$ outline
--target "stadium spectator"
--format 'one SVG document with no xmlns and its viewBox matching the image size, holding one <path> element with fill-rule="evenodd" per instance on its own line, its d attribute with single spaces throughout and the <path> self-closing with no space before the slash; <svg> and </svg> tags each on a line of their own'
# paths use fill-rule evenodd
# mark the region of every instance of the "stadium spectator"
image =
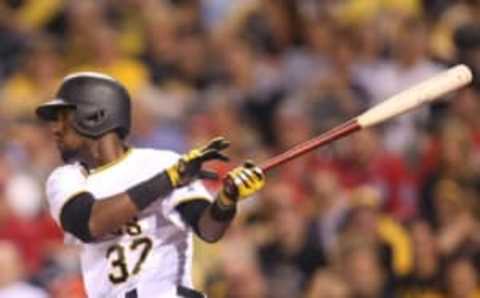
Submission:
<svg viewBox="0 0 480 298">
<path fill-rule="evenodd" d="M 347 283 L 343 280 L 336 274 L 327 270 L 322 270 L 317 272 L 312 280 L 311 284 L 307 293 L 307 298 L 328 298 L 332 297 L 339 298 L 347 298 L 351 297 L 349 287 Z"/>
<path fill-rule="evenodd" d="M 1 94 L 2 98 L 0 106 L 2 116 L 15 120 L 21 118 L 32 118 L 32 111 L 35 106 L 51 97 L 58 84 L 62 67 L 58 49 L 55 40 L 47 36 L 33 37 L 23 55 L 24 59 L 20 69 L 4 83 Z"/>
<path fill-rule="evenodd" d="M 472 0 L 353 0 L 343 1 L 319 0 L 102 0 L 5 0 L 0 2 L 0 239 L 0 265 L 12 267 L 8 290 L 32 290 L 25 280 L 32 280 L 52 297 L 85 297 L 75 250 L 63 245 L 58 229 L 46 213 L 43 185 L 47 174 L 60 162 L 45 127 L 33 121 L 32 107 L 52 97 L 61 77 L 75 70 L 103 71 L 126 83 L 134 98 L 134 128 L 128 144 L 184 151 L 220 134 L 231 140 L 232 163 L 208 165 L 222 175 L 242 159 L 265 160 L 351 117 L 395 93 L 454 64 L 467 63 L 479 76 L 480 2 Z M 222 243 L 213 246 L 198 244 L 195 279 L 212 298 L 316 297 L 341 298 L 470 298 L 479 296 L 477 279 L 480 266 L 480 186 L 479 88 L 477 83 L 451 95 L 430 108 L 401 117 L 378 128 L 363 131 L 293 161 L 268 174 L 265 190 L 254 200 L 240 204 L 238 218 Z M 219 181 L 206 183 L 209 190 L 217 191 Z"/>
<path fill-rule="evenodd" d="M 427 221 L 419 219 L 413 222 L 410 226 L 414 263 L 412 272 L 399 280 L 398 293 L 400 297 L 427 298 L 443 297 L 442 277 L 444 261 L 440 253 L 434 231 Z"/>
<path fill-rule="evenodd" d="M 22 258 L 18 253 L 15 245 L 7 241 L 2 241 L 0 244 L 0 266 L 3 268 L 9 270 L 2 270 L 0 276 L 0 297 L 5 298 L 15 297 L 30 298 L 47 298 L 48 294 L 43 290 L 30 284 L 26 280 L 26 273 L 23 264 Z"/>
<path fill-rule="evenodd" d="M 447 266 L 446 278 L 447 294 L 449 298 L 460 298 L 473 297 L 475 298 L 480 296 L 480 290 L 478 284 L 478 274 L 476 270 L 472 265 L 472 260 L 467 257 L 460 257 L 451 261 Z"/>
</svg>

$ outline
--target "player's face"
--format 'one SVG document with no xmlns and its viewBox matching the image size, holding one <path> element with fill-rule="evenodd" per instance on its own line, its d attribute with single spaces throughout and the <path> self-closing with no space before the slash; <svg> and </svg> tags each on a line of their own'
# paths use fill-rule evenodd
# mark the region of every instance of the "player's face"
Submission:
<svg viewBox="0 0 480 298">
<path fill-rule="evenodd" d="M 54 136 L 57 146 L 61 154 L 62 160 L 67 161 L 75 158 L 79 156 L 80 151 L 84 144 L 84 138 L 76 132 L 72 125 L 73 121 L 73 114 L 72 110 L 68 109 L 62 109 L 58 111 L 56 120 L 49 122 L 49 126 L 51 131 Z"/>
</svg>

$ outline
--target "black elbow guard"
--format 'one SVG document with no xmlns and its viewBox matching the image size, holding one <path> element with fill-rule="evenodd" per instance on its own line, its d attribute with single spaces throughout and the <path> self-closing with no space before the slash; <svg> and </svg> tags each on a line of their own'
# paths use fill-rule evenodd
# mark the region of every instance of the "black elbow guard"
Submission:
<svg viewBox="0 0 480 298">
<path fill-rule="evenodd" d="M 94 197 L 89 192 L 84 192 L 77 195 L 73 198 L 68 201 L 64 206 L 60 215 L 61 224 L 64 230 L 72 234 L 81 240 L 85 242 L 91 242 L 94 240 L 90 232 L 89 226 L 89 222 L 92 209 L 93 205 L 95 201 Z"/>
</svg>

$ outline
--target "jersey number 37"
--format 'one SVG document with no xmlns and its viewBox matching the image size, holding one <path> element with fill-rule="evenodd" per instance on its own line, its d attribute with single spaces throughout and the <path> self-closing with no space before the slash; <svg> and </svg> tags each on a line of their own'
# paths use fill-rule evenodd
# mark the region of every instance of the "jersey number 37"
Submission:
<svg viewBox="0 0 480 298">
<path fill-rule="evenodd" d="M 152 248 L 153 244 L 152 240 L 148 237 L 134 238 L 129 244 L 122 245 L 118 244 L 113 245 L 108 248 L 106 254 L 106 258 L 110 261 L 111 269 L 112 269 L 108 276 L 110 281 L 114 284 L 123 283 L 129 278 L 129 276 L 138 274 L 141 270 L 143 264 L 147 258 Z M 124 231 L 127 234 L 131 236 L 136 236 L 141 235 L 142 231 L 140 226 L 136 220 L 134 220 L 126 224 Z M 126 250 L 139 253 L 139 257 L 133 265 L 133 268 L 129 269 L 128 267 L 126 255 Z"/>
</svg>

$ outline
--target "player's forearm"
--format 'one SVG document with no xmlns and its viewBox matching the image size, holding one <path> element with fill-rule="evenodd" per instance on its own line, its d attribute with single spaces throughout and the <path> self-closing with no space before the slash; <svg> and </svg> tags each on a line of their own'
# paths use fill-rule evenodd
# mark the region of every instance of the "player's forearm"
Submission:
<svg viewBox="0 0 480 298">
<path fill-rule="evenodd" d="M 89 226 L 91 233 L 94 238 L 116 231 L 129 221 L 141 211 L 146 208 L 157 199 L 164 197 L 171 193 L 174 188 L 171 183 L 169 177 L 164 173 L 160 173 L 154 177 L 135 186 L 129 189 L 124 193 L 105 199 L 97 201 L 93 206 Z"/>
<path fill-rule="evenodd" d="M 238 167 L 229 173 L 220 192 L 217 195 L 215 202 L 209 205 L 202 214 L 198 222 L 198 234 L 206 241 L 211 242 L 215 242 L 221 239 L 236 214 L 236 207 L 239 200 L 250 196 L 264 186 L 264 176 L 261 169 L 257 167 L 251 162 L 246 162 L 244 166 Z"/>
<path fill-rule="evenodd" d="M 198 225 L 198 233 L 201 238 L 205 241 L 212 243 L 216 242 L 221 239 L 230 225 L 233 219 L 236 212 L 236 208 L 232 207 L 227 209 L 219 209 L 218 203 L 214 202 L 207 207 L 203 212 L 199 220 Z"/>
<path fill-rule="evenodd" d="M 206 242 L 212 243 L 221 239 L 234 217 L 236 209 L 234 205 L 227 210 L 219 210 L 218 202 L 210 203 L 208 199 L 199 197 L 199 198 L 180 204 L 176 208 L 182 217 L 183 220 L 195 231 L 196 235 Z"/>
<path fill-rule="evenodd" d="M 138 214 L 139 211 L 131 199 L 127 194 L 123 194 L 106 199 L 96 201 L 93 206 L 89 222 L 89 228 L 91 236 L 94 240 L 100 238 L 119 229 Z"/>
<path fill-rule="evenodd" d="M 90 192 L 83 192 L 70 200 L 63 208 L 60 216 L 63 229 L 69 232 L 85 242 L 93 241 L 118 230 L 125 224 L 140 212 L 156 200 L 164 197 L 170 194 L 174 190 L 168 177 L 163 172 L 150 179 L 132 187 L 125 192 L 108 198 L 96 199 Z"/>
</svg>

